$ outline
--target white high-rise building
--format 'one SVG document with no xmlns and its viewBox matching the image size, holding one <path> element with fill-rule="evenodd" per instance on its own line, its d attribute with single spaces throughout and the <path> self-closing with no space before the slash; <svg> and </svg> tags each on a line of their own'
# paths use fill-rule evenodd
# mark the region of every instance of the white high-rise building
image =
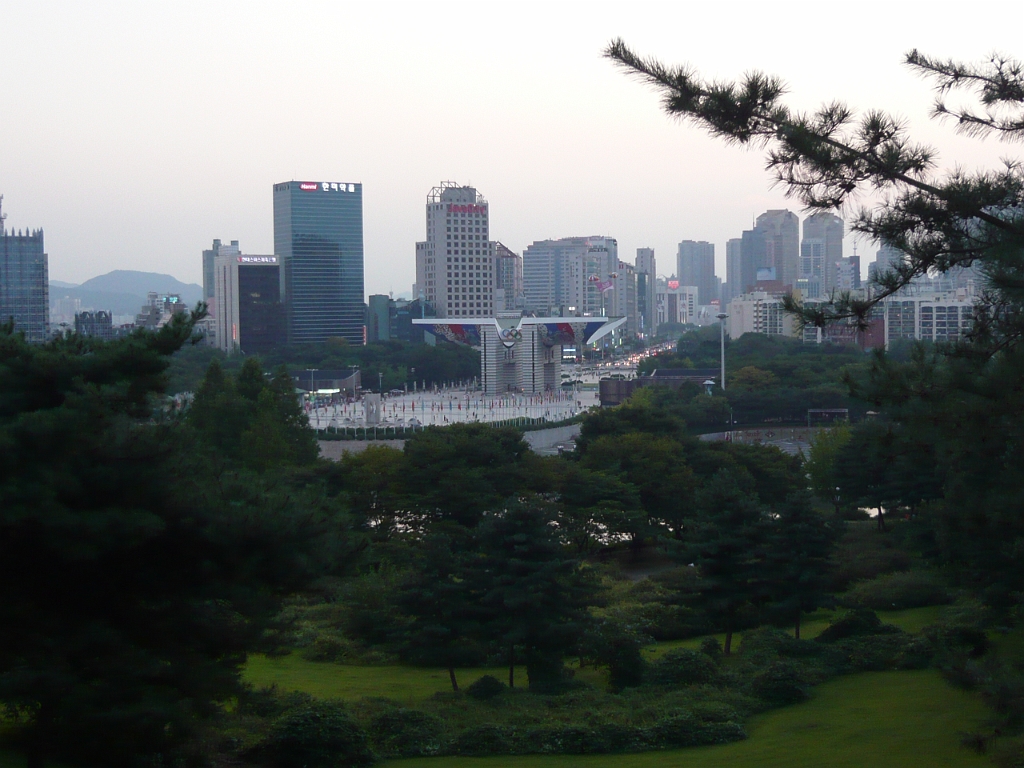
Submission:
<svg viewBox="0 0 1024 768">
<path fill-rule="evenodd" d="M 798 327 L 793 316 L 785 311 L 781 297 L 762 291 L 754 291 L 734 297 L 728 305 L 727 334 L 733 339 L 737 339 L 745 333 L 756 333 L 768 335 L 793 336 L 798 335 Z"/>
<path fill-rule="evenodd" d="M 492 317 L 496 309 L 494 295 L 496 285 L 493 246 L 489 239 L 489 207 L 487 201 L 474 188 L 447 181 L 429 191 L 426 207 L 426 240 L 416 244 L 416 288 L 434 308 L 439 318 Z"/>
<path fill-rule="evenodd" d="M 612 276 L 618 269 L 617 241 L 612 237 L 566 237 L 558 240 L 536 241 L 527 248 L 523 255 L 523 286 L 526 310 L 543 315 L 599 316 L 612 310 L 615 298 L 609 294 L 615 285 Z"/>
<path fill-rule="evenodd" d="M 699 290 L 697 286 L 689 286 L 681 285 L 677 279 L 659 282 L 656 289 L 657 319 L 657 325 L 674 324 L 691 324 L 697 322 L 699 307 Z"/>
<path fill-rule="evenodd" d="M 969 332 L 974 323 L 977 306 L 974 298 L 969 296 L 965 289 L 945 294 L 924 296 L 896 296 L 885 299 L 881 306 L 884 312 L 886 347 L 899 340 L 922 340 L 936 342 L 953 342 Z"/>
<path fill-rule="evenodd" d="M 840 289 L 840 267 L 843 257 L 844 221 L 839 217 L 829 212 L 817 212 L 807 217 L 803 223 L 803 238 L 801 242 L 800 271 L 800 279 L 807 281 L 807 298 L 828 297 L 834 289 Z"/>
</svg>

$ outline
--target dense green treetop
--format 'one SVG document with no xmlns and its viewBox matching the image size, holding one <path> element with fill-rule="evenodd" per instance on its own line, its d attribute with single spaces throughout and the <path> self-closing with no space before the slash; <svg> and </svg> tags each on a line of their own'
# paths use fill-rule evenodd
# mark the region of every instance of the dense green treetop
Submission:
<svg viewBox="0 0 1024 768">
<path fill-rule="evenodd" d="M 280 594 L 302 587 L 313 575 L 346 560 L 345 523 L 338 510 L 316 495 L 278 487 L 269 476 L 239 468 L 222 473 L 206 461 L 200 441 L 162 400 L 168 356 L 190 339 L 197 315 L 177 317 L 162 329 L 108 342 L 71 335 L 40 345 L 29 345 L 8 327 L 0 332 L 0 480 L 0 703 L 20 717 L 19 737 L 32 767 L 49 757 L 63 757 L 77 763 L 104 766 L 136 765 L 141 755 L 168 755 L 203 721 L 241 691 L 240 668 L 248 651 L 261 648 L 277 614 Z M 268 410 L 278 406 L 266 387 L 259 394 Z M 212 372 L 208 389 L 227 385 Z"/>
</svg>

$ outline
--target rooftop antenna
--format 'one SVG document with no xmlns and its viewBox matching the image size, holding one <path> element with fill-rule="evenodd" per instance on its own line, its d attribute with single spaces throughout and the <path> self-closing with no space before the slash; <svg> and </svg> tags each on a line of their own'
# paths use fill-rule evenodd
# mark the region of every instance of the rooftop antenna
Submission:
<svg viewBox="0 0 1024 768">
<path fill-rule="evenodd" d="M 0 235 L 3 235 L 5 233 L 4 226 L 4 222 L 7 216 L 2 211 L 3 196 L 4 195 L 0 194 Z"/>
</svg>

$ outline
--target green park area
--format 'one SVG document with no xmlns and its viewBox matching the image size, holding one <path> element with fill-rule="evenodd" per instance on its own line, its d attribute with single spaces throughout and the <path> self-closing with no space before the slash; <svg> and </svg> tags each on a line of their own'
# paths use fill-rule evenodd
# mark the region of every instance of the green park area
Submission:
<svg viewBox="0 0 1024 768">
<path fill-rule="evenodd" d="M 442 764 L 462 768 L 549 768 L 584 765 L 596 768 L 748 768 L 818 768 L 825 765 L 838 768 L 906 768 L 910 766 L 940 766 L 950 768 L 991 765 L 988 759 L 962 747 L 958 734 L 979 725 L 988 714 L 976 697 L 950 687 L 933 672 L 909 672 L 862 673 L 821 685 L 812 700 L 754 717 L 748 726 L 748 740 L 724 745 L 634 754 L 578 756 L 537 756 L 478 758 L 425 758 L 389 761 L 389 768 L 430 768 Z"/>
<path fill-rule="evenodd" d="M 376 666 L 348 665 L 305 660 L 298 652 L 285 655 L 269 657 L 262 655 L 251 656 L 245 667 L 244 680 L 256 686 L 275 686 L 284 691 L 301 691 L 317 697 L 352 701 L 364 697 L 381 697 L 409 704 L 450 690 L 451 686 L 447 669 L 400 665 Z M 909 633 L 916 633 L 939 618 L 941 607 L 930 607 L 877 613 L 880 619 Z M 653 660 L 676 648 L 697 649 L 704 638 L 653 643 L 643 649 L 646 658 Z M 809 639 L 815 637 L 828 626 L 835 613 L 831 611 L 820 611 L 804 620 L 803 635 Z M 470 683 L 484 675 L 500 676 L 508 671 L 502 668 L 460 668 L 456 670 L 458 677 Z M 575 675 L 602 687 L 607 685 L 607 674 L 585 667 L 581 670 L 577 659 L 573 666 Z M 724 635 L 714 635 L 720 642 L 724 639 Z"/>
</svg>

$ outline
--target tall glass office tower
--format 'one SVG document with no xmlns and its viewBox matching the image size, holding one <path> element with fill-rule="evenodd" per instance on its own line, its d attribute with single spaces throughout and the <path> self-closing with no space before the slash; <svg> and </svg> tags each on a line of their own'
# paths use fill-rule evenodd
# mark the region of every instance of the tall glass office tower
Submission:
<svg viewBox="0 0 1024 768">
<path fill-rule="evenodd" d="M 345 338 L 350 344 L 364 344 L 364 286 L 362 203 L 362 185 L 357 183 L 288 181 L 274 185 L 274 251 L 281 259 L 281 288 L 286 307 L 289 344 L 320 342 L 333 337 Z"/>
</svg>

